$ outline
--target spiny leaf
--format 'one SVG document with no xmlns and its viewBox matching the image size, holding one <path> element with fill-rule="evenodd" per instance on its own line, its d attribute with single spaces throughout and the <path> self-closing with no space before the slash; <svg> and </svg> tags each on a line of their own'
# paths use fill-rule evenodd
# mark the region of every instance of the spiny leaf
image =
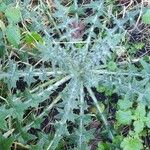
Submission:
<svg viewBox="0 0 150 150">
<path fill-rule="evenodd" d="M 11 115 L 9 114 L 12 114 L 12 111 L 8 109 L 9 110 L 5 109 L 2 105 L 2 107 L 0 107 L 0 129 L 7 129 L 7 125 L 6 118 Z"/>
</svg>

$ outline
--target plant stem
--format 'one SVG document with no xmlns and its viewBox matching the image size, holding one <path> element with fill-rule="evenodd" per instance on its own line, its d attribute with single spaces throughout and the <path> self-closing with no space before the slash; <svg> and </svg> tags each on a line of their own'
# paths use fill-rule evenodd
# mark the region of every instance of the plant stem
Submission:
<svg viewBox="0 0 150 150">
<path fill-rule="evenodd" d="M 123 76 L 137 76 L 141 77 L 146 76 L 150 76 L 150 74 L 134 73 L 128 72 L 113 72 L 105 70 L 92 70 L 93 73 L 100 74 L 114 75 Z"/>
<path fill-rule="evenodd" d="M 64 83 L 70 79 L 71 79 L 71 76 L 69 75 L 65 77 L 59 81 L 50 86 L 46 89 L 38 94 L 36 95 L 40 97 L 41 96 L 44 94 L 46 93 L 44 92 L 50 92 L 56 88 L 58 88 L 58 86 L 62 85 Z M 31 100 L 32 102 L 32 99 L 30 99 L 24 103 L 30 103 Z"/>
<path fill-rule="evenodd" d="M 39 76 L 43 74 L 46 74 L 47 76 L 53 76 L 58 74 L 61 75 L 61 74 L 64 74 L 61 71 L 52 71 L 52 72 L 51 71 L 50 72 L 48 71 L 44 73 L 44 72 L 41 72 L 39 71 L 38 73 L 37 71 L 33 72 L 33 76 Z M 11 74 L 8 73 L 2 73 L 0 74 L 0 79 L 7 78 L 11 76 Z M 28 76 L 29 73 L 19 72 L 17 74 L 19 77 L 25 77 L 25 76 Z M 34 70 L 33 70 L 34 71 Z"/>
<path fill-rule="evenodd" d="M 111 130 L 109 129 L 109 125 L 106 118 L 105 117 L 102 110 L 101 109 L 95 96 L 93 92 L 90 87 L 86 87 L 90 95 L 94 102 L 96 107 L 97 107 L 98 110 L 102 120 L 103 121 L 106 128 L 107 129 L 109 130 L 109 134 L 112 141 L 114 138 L 114 137 Z"/>
<path fill-rule="evenodd" d="M 87 42 L 85 46 L 84 53 L 83 61 L 84 61 L 87 55 L 90 43 L 92 36 L 92 34 L 94 30 L 96 22 L 98 18 L 98 13 L 100 10 L 103 4 L 103 0 L 102 0 L 98 7 L 98 10 L 96 11 L 98 11 L 93 20 L 93 25 L 91 26 L 87 40 L 86 39 Z"/>
<path fill-rule="evenodd" d="M 58 78 L 54 78 L 56 79 L 48 80 L 48 81 L 44 83 L 39 85 L 30 91 L 30 93 L 34 93 L 35 92 L 41 88 L 45 88 L 47 86 L 52 84 L 57 81 L 58 81 Z"/>
<path fill-rule="evenodd" d="M 83 130 L 82 131 L 83 127 L 83 118 L 84 112 L 83 108 L 84 100 L 84 96 L 83 85 L 82 83 L 80 90 L 80 133 L 79 142 L 79 146 L 80 150 L 82 149 L 82 140 L 83 142 L 82 138 L 82 134 Z"/>
</svg>

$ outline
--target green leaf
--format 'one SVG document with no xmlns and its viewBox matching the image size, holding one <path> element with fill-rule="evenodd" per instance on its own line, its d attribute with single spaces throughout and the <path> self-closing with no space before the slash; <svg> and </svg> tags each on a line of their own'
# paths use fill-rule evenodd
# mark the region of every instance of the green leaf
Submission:
<svg viewBox="0 0 150 150">
<path fill-rule="evenodd" d="M 130 108 L 131 108 L 133 103 L 131 101 L 127 100 L 119 100 L 118 103 L 119 108 L 122 110 L 126 110 Z"/>
<path fill-rule="evenodd" d="M 43 40 L 41 36 L 41 35 L 36 32 L 32 32 L 32 33 L 26 35 L 24 39 L 27 44 L 29 44 L 37 42 L 41 42 L 42 44 Z"/>
<path fill-rule="evenodd" d="M 150 127 L 150 111 L 147 115 L 146 120 L 146 124 L 149 129 Z"/>
<path fill-rule="evenodd" d="M 0 133 L 0 150 L 10 150 L 13 142 L 15 140 L 11 137 L 7 138 L 4 138 Z"/>
<path fill-rule="evenodd" d="M 75 47 L 80 49 L 81 48 L 85 45 L 82 43 L 77 43 L 76 42 Z"/>
<path fill-rule="evenodd" d="M 98 92 L 105 92 L 106 88 L 106 87 L 102 85 L 98 85 L 96 89 L 97 89 Z"/>
<path fill-rule="evenodd" d="M 136 43 L 133 45 L 137 50 L 138 50 L 143 48 L 145 44 L 146 43 L 140 42 Z"/>
<path fill-rule="evenodd" d="M 110 145 L 107 143 L 99 143 L 98 146 L 97 150 L 109 150 L 110 149 Z"/>
<path fill-rule="evenodd" d="M 119 123 L 123 125 L 129 125 L 131 122 L 133 118 L 131 110 L 125 111 L 119 110 L 118 112 L 117 110 L 116 117 L 116 118 L 118 122 Z"/>
<path fill-rule="evenodd" d="M 142 19 L 143 23 L 148 24 L 150 24 L 150 10 L 149 8 L 143 16 Z"/>
<path fill-rule="evenodd" d="M 6 30 L 6 36 L 8 40 L 14 47 L 18 47 L 18 45 L 19 45 L 21 41 L 20 42 L 21 39 L 20 30 L 18 26 L 14 25 L 9 25 Z"/>
<path fill-rule="evenodd" d="M 111 96 L 113 93 L 113 89 L 110 88 L 106 86 L 100 85 L 99 84 L 96 88 L 98 92 L 103 93 L 101 92 L 106 92 L 104 93 L 108 96 Z"/>
<path fill-rule="evenodd" d="M 122 146 L 123 150 L 139 150 L 143 149 L 143 145 L 140 139 L 139 138 L 127 137 L 125 138 L 124 138 L 122 143 L 121 144 L 121 148 Z"/>
<path fill-rule="evenodd" d="M 5 14 L 9 22 L 18 23 L 21 19 L 21 13 L 19 8 L 17 7 L 18 8 L 13 7 L 9 7 L 5 10 Z"/>
<path fill-rule="evenodd" d="M 136 109 L 134 113 L 135 120 L 144 120 L 145 118 L 146 113 L 145 106 L 144 104 L 140 103 L 139 104 Z"/>
<path fill-rule="evenodd" d="M 114 61 L 110 61 L 107 66 L 109 70 L 114 71 L 117 69 L 117 65 Z"/>
<path fill-rule="evenodd" d="M 137 133 L 139 133 L 143 131 L 144 127 L 144 122 L 141 120 L 136 120 L 138 121 L 134 121 L 133 126 L 134 124 L 134 131 Z"/>
</svg>

